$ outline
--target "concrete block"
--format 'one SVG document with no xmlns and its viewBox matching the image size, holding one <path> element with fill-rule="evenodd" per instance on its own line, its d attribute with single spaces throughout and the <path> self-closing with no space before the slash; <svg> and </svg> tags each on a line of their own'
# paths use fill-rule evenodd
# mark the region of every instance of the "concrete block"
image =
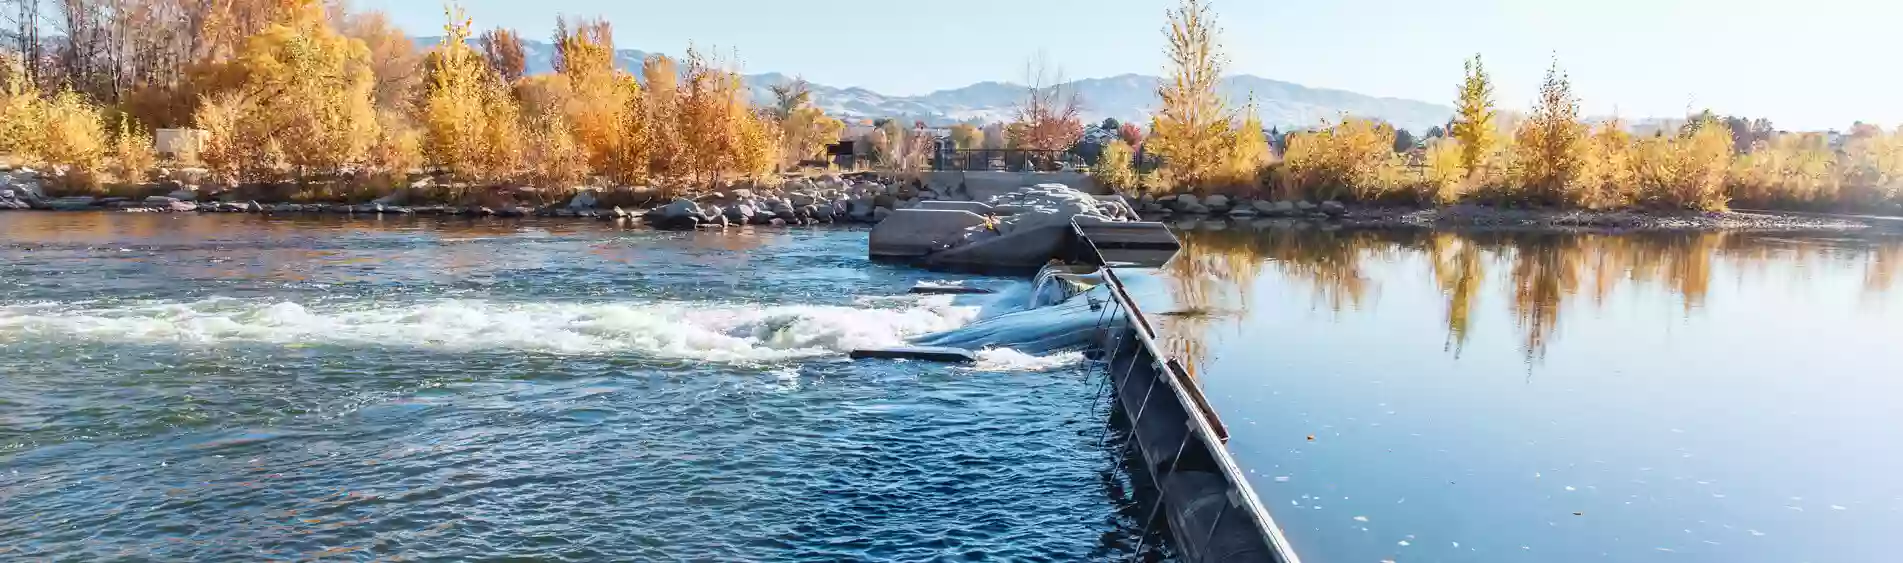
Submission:
<svg viewBox="0 0 1903 563">
<path fill-rule="evenodd" d="M 981 215 L 993 215 L 993 207 L 985 203 L 973 201 L 959 201 L 926 200 L 918 202 L 918 209 L 953 210 L 967 211 Z"/>
<path fill-rule="evenodd" d="M 963 239 L 966 229 L 986 224 L 986 218 L 969 211 L 941 209 L 914 208 L 895 211 L 870 232 L 868 246 L 870 256 L 877 258 L 919 258 L 943 249 Z"/>
</svg>

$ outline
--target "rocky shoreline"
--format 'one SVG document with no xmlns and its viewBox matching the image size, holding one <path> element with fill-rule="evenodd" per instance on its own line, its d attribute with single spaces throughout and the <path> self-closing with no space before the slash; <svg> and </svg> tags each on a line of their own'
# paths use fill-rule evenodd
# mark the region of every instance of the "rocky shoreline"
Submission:
<svg viewBox="0 0 1903 563">
<path fill-rule="evenodd" d="M 0 210 L 107 211 L 142 213 L 247 213 L 278 216 L 329 215 L 352 217 L 415 216 L 523 218 L 528 217 L 641 222 L 662 229 L 700 229 L 744 225 L 777 226 L 851 223 L 877 224 L 898 210 L 917 208 L 924 201 L 972 201 L 957 188 L 937 190 L 917 183 L 862 174 L 792 179 L 771 187 L 735 187 L 694 197 L 660 201 L 652 191 L 626 187 L 648 204 L 632 208 L 603 205 L 604 189 L 583 189 L 564 203 L 537 206 L 514 204 L 490 206 L 405 203 L 407 189 L 368 203 L 270 203 L 208 200 L 189 190 L 136 199 L 119 197 L 40 197 L 37 183 L 11 175 L 0 176 Z M 1202 197 L 1185 194 L 1155 198 L 1144 194 L 1130 207 L 1145 219 L 1182 224 L 1198 222 L 1228 223 L 1273 220 L 1275 224 L 1300 222 L 1364 228 L 1395 227 L 1581 231 L 1596 232 L 1699 230 L 1855 230 L 1871 228 L 1900 229 L 1903 222 L 1844 216 L 1750 212 L 1608 211 L 1502 208 L 1470 205 L 1436 208 L 1349 205 L 1338 202 L 1279 201 L 1234 199 L 1221 195 Z"/>
<path fill-rule="evenodd" d="M 738 225 L 805 225 L 843 223 L 877 223 L 897 210 L 917 207 L 924 201 L 971 201 L 970 197 L 958 188 L 936 190 L 917 181 L 901 181 L 868 174 L 833 175 L 785 180 L 777 185 L 733 184 L 727 190 L 665 200 L 652 188 L 580 189 L 563 203 L 540 205 L 513 203 L 485 205 L 412 204 L 407 200 L 430 187 L 427 180 L 367 203 L 269 203 L 231 198 L 230 193 L 202 194 L 193 187 L 183 187 L 162 196 L 155 195 L 138 198 L 85 196 L 50 198 L 41 195 L 36 176 L 23 176 L 19 172 L 0 176 L 0 210 L 107 211 L 138 213 L 251 213 L 269 215 L 298 215 L 500 217 L 505 218 L 536 217 L 618 221 L 641 220 L 657 228 L 674 229 L 714 228 Z M 602 203 L 610 190 L 616 199 L 644 203 L 631 209 Z"/>
</svg>

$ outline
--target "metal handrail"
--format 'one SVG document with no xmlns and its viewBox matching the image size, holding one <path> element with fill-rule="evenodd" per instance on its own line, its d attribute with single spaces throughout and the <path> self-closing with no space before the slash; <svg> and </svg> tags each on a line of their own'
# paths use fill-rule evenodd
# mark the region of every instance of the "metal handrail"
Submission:
<svg viewBox="0 0 1903 563">
<path fill-rule="evenodd" d="M 1221 441 L 1204 411 L 1187 396 L 1182 378 L 1169 365 L 1168 357 L 1147 329 L 1147 322 L 1137 324 L 1142 314 L 1125 290 L 1122 282 L 1112 269 L 1105 268 L 1106 279 L 1111 287 L 1111 294 L 1123 308 L 1139 343 L 1151 354 L 1159 378 L 1169 385 L 1189 418 L 1190 430 L 1202 440 L 1216 462 L 1217 468 L 1233 486 L 1242 508 L 1248 512 L 1281 563 L 1300 563 L 1299 559 L 1248 481 L 1245 475 Z"/>
</svg>

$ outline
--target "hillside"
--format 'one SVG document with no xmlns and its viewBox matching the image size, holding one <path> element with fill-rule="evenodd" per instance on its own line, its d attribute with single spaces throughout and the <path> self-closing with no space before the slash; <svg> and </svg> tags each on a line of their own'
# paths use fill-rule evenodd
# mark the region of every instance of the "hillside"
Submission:
<svg viewBox="0 0 1903 563">
<path fill-rule="evenodd" d="M 1220 91 L 1235 105 L 1245 102 L 1252 92 L 1259 106 L 1259 115 L 1266 125 L 1288 128 L 1306 128 L 1343 114 L 1380 119 L 1417 132 L 1446 122 L 1453 112 L 1451 107 L 1421 101 L 1370 96 L 1346 91 L 1311 87 L 1249 75 L 1238 75 L 1226 79 Z M 964 121 L 994 122 L 1008 120 L 1024 87 L 1013 83 L 989 81 L 915 96 L 892 96 L 857 87 L 841 88 L 812 83 L 817 105 L 833 115 L 865 119 L 892 117 L 942 124 Z M 1078 80 L 1067 84 L 1083 97 L 1086 118 L 1094 122 L 1110 116 L 1122 121 L 1145 122 L 1156 101 L 1157 76 L 1127 74 L 1119 76 Z M 552 71 L 553 45 L 539 41 L 524 41 L 530 74 Z M 768 87 L 791 79 L 787 74 L 767 73 L 744 76 L 757 102 L 772 99 Z M 624 68 L 638 69 L 646 51 L 619 49 L 617 59 Z M 441 38 L 417 38 L 420 47 L 434 46 Z"/>
</svg>

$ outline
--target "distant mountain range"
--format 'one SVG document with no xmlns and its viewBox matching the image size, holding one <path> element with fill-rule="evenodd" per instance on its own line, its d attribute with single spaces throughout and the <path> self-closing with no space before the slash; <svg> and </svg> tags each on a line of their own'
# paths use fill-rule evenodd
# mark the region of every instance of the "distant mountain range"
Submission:
<svg viewBox="0 0 1903 563">
<path fill-rule="evenodd" d="M 1218 90 L 1235 106 L 1246 102 L 1253 93 L 1263 124 L 1289 129 L 1307 128 L 1346 115 L 1383 120 L 1418 133 L 1447 121 L 1454 111 L 1449 106 L 1413 100 L 1370 96 L 1341 90 L 1316 88 L 1249 75 L 1227 77 Z M 816 104 L 831 115 L 857 119 L 896 118 L 945 125 L 961 122 L 994 122 L 1011 120 L 1015 103 L 1024 95 L 1026 87 L 1009 82 L 986 82 L 914 96 L 891 96 L 856 87 L 841 88 L 811 83 Z M 1085 118 L 1092 122 L 1108 118 L 1143 124 L 1156 104 L 1157 76 L 1127 74 L 1113 77 L 1078 80 L 1064 85 L 1082 97 Z M 552 72 L 553 45 L 544 41 L 523 41 L 530 74 Z M 769 87 L 789 81 L 792 77 L 781 73 L 748 74 L 742 78 L 757 103 L 773 99 Z M 623 48 L 617 51 L 617 63 L 628 70 L 638 70 L 647 52 Z M 423 37 L 416 40 L 420 47 L 432 47 L 440 42 L 440 37 Z"/>
</svg>

